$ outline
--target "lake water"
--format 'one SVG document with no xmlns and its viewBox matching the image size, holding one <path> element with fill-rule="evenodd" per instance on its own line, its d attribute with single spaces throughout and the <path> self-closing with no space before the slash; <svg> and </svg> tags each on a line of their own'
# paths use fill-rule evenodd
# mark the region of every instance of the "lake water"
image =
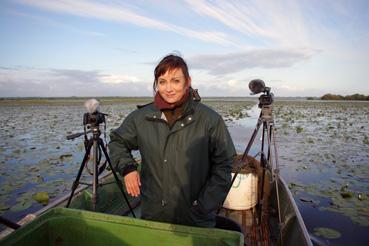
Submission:
<svg viewBox="0 0 369 246">
<path fill-rule="evenodd" d="M 281 174 L 288 183 L 308 229 L 314 239 L 325 245 L 368 245 L 369 239 L 369 102 L 364 102 L 290 101 L 276 101 L 274 105 L 276 136 Z M 66 135 L 83 131 L 82 120 L 84 109 L 81 105 L 20 105 L 16 106 L 2 105 L 0 109 L 0 167 L 0 214 L 15 221 L 29 213 L 40 209 L 43 205 L 34 200 L 32 196 L 40 192 L 47 192 L 51 200 L 69 192 L 84 154 L 83 137 L 67 142 Z M 220 113 L 225 120 L 238 151 L 243 152 L 254 129 L 260 111 L 255 101 L 222 99 L 203 102 Z M 107 132 L 119 126 L 126 115 L 136 108 L 137 102 L 102 105 L 101 111 L 110 114 L 107 118 Z M 260 135 L 258 136 L 250 154 L 257 154 Z M 82 179 L 90 179 L 89 175 L 85 171 Z"/>
</svg>

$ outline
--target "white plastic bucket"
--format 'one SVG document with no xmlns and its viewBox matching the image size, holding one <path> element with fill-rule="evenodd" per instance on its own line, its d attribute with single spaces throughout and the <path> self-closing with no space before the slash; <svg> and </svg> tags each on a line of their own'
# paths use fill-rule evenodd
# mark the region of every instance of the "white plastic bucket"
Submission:
<svg viewBox="0 0 369 246">
<path fill-rule="evenodd" d="M 224 208 L 235 210 L 246 210 L 254 207 L 257 203 L 257 199 L 258 193 L 257 194 L 258 179 L 256 175 L 252 173 L 247 174 L 243 174 L 239 173 L 236 178 L 229 192 L 223 205 Z M 234 174 L 233 172 L 232 177 L 233 179 Z"/>
</svg>

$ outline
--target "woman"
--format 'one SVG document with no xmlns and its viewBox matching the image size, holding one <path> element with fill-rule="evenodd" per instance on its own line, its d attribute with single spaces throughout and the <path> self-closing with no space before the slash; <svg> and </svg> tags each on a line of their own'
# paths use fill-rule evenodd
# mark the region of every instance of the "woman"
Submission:
<svg viewBox="0 0 369 246">
<path fill-rule="evenodd" d="M 199 102 L 194 100 L 192 96 L 191 81 L 186 63 L 182 58 L 176 55 L 168 55 L 162 59 L 155 69 L 154 92 L 156 92 L 153 103 L 146 105 L 129 114 L 118 129 L 112 131 L 109 146 L 112 163 L 123 176 L 127 192 L 133 196 L 141 195 L 141 213 L 143 219 L 186 225 L 206 227 L 214 227 L 216 212 L 226 197 L 231 181 L 232 162 L 236 152 L 228 131 L 221 116 L 211 109 Z M 130 151 L 139 149 L 142 161 L 141 172 L 139 173 Z"/>
</svg>

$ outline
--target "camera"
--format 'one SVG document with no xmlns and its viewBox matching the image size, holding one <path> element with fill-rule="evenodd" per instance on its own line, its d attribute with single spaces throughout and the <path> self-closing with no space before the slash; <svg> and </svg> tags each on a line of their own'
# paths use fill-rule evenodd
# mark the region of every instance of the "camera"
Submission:
<svg viewBox="0 0 369 246">
<path fill-rule="evenodd" d="M 97 111 L 93 113 L 85 113 L 83 117 L 83 124 L 86 125 L 97 126 L 102 123 L 105 123 L 105 114 Z"/>
<path fill-rule="evenodd" d="M 259 105 L 260 109 L 261 107 L 266 105 L 270 105 L 272 104 L 274 100 L 274 96 L 273 93 L 272 93 L 265 95 L 261 95 L 259 98 Z"/>
</svg>

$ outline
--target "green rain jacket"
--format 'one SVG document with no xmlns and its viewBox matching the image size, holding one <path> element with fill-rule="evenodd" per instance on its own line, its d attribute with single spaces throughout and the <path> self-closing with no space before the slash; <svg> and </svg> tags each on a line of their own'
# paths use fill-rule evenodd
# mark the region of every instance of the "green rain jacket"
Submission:
<svg viewBox="0 0 369 246">
<path fill-rule="evenodd" d="M 177 224 L 206 227 L 215 227 L 216 210 L 221 206 L 227 194 L 231 181 L 232 163 L 236 153 L 233 143 L 222 117 L 213 110 L 199 102 L 195 101 L 190 97 L 184 106 L 183 114 L 174 124 L 171 129 L 162 116 L 162 112 L 152 103 L 134 111 L 127 116 L 119 128 L 111 132 L 109 146 L 112 163 L 116 170 L 123 175 L 132 170 L 134 163 L 131 152 L 133 150 L 139 150 L 141 155 L 141 213 L 143 219 L 159 221 Z"/>
</svg>

